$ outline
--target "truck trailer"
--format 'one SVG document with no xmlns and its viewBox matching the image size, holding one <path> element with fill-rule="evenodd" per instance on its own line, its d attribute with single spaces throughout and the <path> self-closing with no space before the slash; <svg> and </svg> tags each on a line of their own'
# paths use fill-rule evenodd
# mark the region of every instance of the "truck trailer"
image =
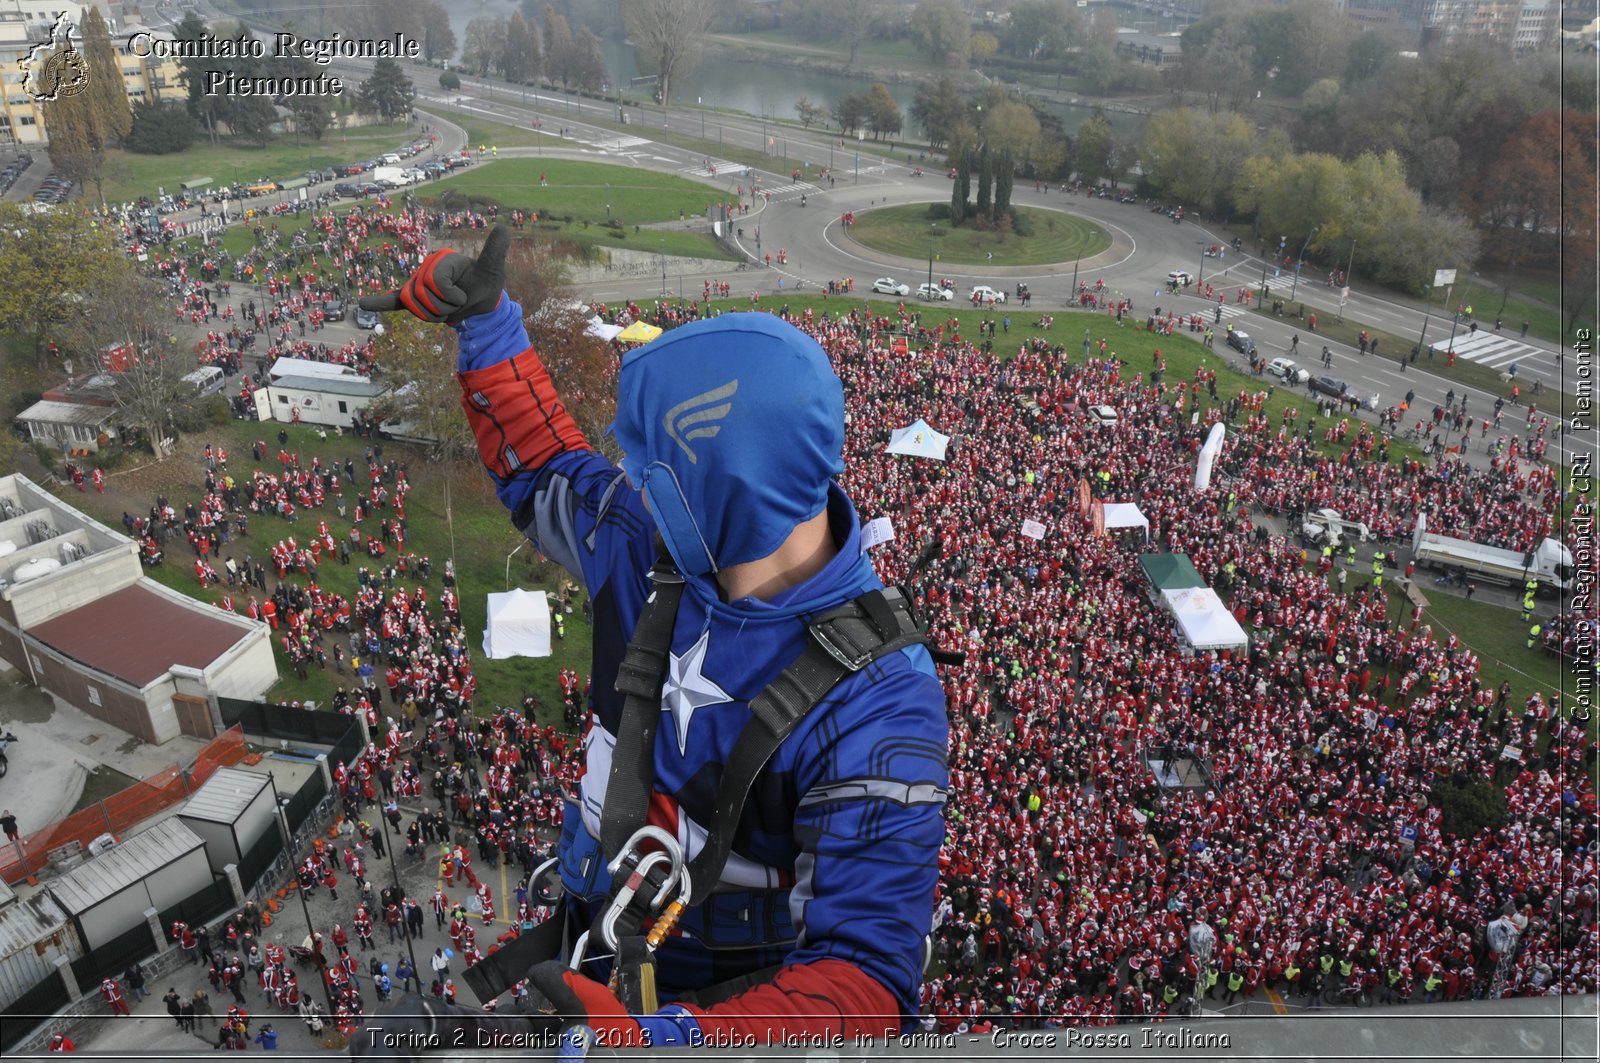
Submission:
<svg viewBox="0 0 1600 1063">
<path fill-rule="evenodd" d="M 1484 581 L 1506 585 L 1520 585 L 1533 580 L 1540 589 L 1563 591 L 1570 589 L 1575 571 L 1574 559 L 1569 549 L 1559 540 L 1546 538 L 1526 552 L 1502 548 L 1427 532 L 1425 517 L 1419 516 L 1412 544 L 1412 557 L 1417 566 L 1439 569 L 1459 569 Z"/>
</svg>

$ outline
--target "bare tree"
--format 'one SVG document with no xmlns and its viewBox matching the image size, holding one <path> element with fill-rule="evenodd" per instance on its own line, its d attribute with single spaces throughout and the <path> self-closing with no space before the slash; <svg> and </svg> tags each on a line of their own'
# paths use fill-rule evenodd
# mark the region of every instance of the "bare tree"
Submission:
<svg viewBox="0 0 1600 1063">
<path fill-rule="evenodd" d="M 139 272 L 131 261 L 106 271 L 81 293 L 78 310 L 63 322 L 60 331 L 64 349 L 79 353 L 85 364 L 94 365 L 101 351 L 116 346 L 129 349 L 115 377 L 117 386 L 114 393 L 122 425 L 141 431 L 157 459 L 165 458 L 159 444 L 173 411 L 189 400 L 183 377 L 195 368 L 192 360 L 179 354 L 175 337 L 169 332 L 170 302 L 160 281 Z"/>
<path fill-rule="evenodd" d="M 660 98 L 664 103 L 670 99 L 672 79 L 692 67 L 718 9 L 718 0 L 622 0 L 623 24 L 635 46 L 636 60 L 641 72 L 657 74 Z"/>
</svg>

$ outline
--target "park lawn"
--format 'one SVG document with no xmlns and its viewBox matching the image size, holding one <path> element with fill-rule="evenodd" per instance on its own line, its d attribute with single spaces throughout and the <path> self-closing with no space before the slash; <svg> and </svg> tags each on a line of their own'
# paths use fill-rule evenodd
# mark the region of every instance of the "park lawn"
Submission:
<svg viewBox="0 0 1600 1063">
<path fill-rule="evenodd" d="M 641 230 L 641 226 L 703 215 L 707 206 L 730 198 L 718 189 L 683 178 L 630 167 L 574 160 L 504 159 L 472 167 L 465 173 L 419 186 L 418 198 L 430 208 L 493 202 L 503 207 L 535 211 L 541 218 L 534 231 L 601 247 L 625 247 L 672 256 L 729 260 L 736 258 L 708 233 L 661 229 Z M 609 216 L 622 224 L 620 228 L 606 225 Z M 540 174 L 546 175 L 549 187 L 540 187 Z"/>
<path fill-rule="evenodd" d="M 403 122 L 328 131 L 322 139 L 296 146 L 293 136 L 280 133 L 265 147 L 226 141 L 214 147 L 201 138 L 181 153 L 168 155 L 142 155 L 115 148 L 107 152 L 105 167 L 105 194 L 108 202 L 118 203 L 146 196 L 155 197 L 160 187 L 171 195 L 187 180 L 210 177 L 214 187 L 260 179 L 281 180 L 299 177 L 305 171 L 354 162 L 397 149 L 417 138 L 417 128 Z"/>
<path fill-rule="evenodd" d="M 1079 216 L 1039 208 L 1013 206 L 1014 211 L 1028 220 L 1034 232 L 1031 236 L 981 231 L 970 225 L 952 228 L 947 220 L 931 221 L 927 215 L 929 204 L 906 204 L 861 212 L 846 232 L 852 239 L 872 250 L 923 261 L 932 253 L 942 262 L 970 265 L 997 261 L 1006 266 L 1046 264 L 1073 261 L 1099 254 L 1111 246 L 1111 237 L 1102 227 Z"/>
<path fill-rule="evenodd" d="M 512 147 L 546 147 L 556 149 L 569 147 L 571 143 L 560 137 L 532 129 L 494 121 L 475 116 L 469 117 L 452 114 L 451 120 L 465 131 L 469 147 L 486 146 L 505 148 Z"/>
<path fill-rule="evenodd" d="M 545 702 L 544 722 L 561 723 L 558 671 L 565 666 L 588 674 L 591 636 L 579 610 L 567 619 L 567 639 L 555 642 L 552 658 L 489 660 L 480 653 L 488 593 L 506 590 L 506 556 L 522 542 L 477 465 L 447 466 L 435 463 L 419 448 L 384 440 L 384 454 L 406 462 L 413 487 L 407 500 L 408 549 L 433 559 L 434 575 L 425 585 L 436 612 L 444 561 L 451 553 L 450 527 L 446 519 L 446 484 L 450 494 L 462 621 L 478 682 L 477 708 L 486 712 L 497 704 L 516 705 L 529 693 Z M 204 482 L 198 454 L 207 441 L 224 445 L 230 454 L 230 470 L 240 478 L 256 467 L 250 457 L 250 443 L 264 438 L 275 453 L 279 424 L 233 421 L 206 432 L 189 434 L 180 441 L 180 455 L 159 465 L 112 476 L 113 492 L 122 480 L 139 483 L 145 509 L 161 489 L 179 509 L 190 499 L 198 501 Z M 322 510 L 305 510 L 293 526 L 270 516 L 252 516 L 249 535 L 224 546 L 221 556 L 264 558 L 270 545 L 292 534 L 304 542 L 324 518 L 337 539 L 347 535 L 352 521 L 340 518 L 330 501 Z M 312 668 L 305 682 L 297 679 L 275 637 L 274 646 L 280 679 L 269 698 L 326 701 L 338 685 L 353 686 L 352 677 Z M 369 441 L 331 435 L 322 442 L 312 427 L 289 427 L 290 449 L 307 462 L 315 455 L 327 462 L 352 456 L 360 470 Z M 222 594 L 216 586 L 202 593 L 193 574 L 193 554 L 181 540 L 169 539 L 166 564 L 145 571 L 154 579 L 185 594 L 214 604 Z M 555 593 L 561 573 L 554 565 L 540 561 L 532 545 L 526 545 L 510 560 L 513 585 Z M 354 553 L 347 567 L 325 557 L 317 573 L 322 586 L 352 598 L 357 588 L 356 574 L 366 555 Z M 120 530 L 121 510 L 112 497 L 67 490 L 66 499 Z M 242 613 L 247 595 L 239 590 L 233 600 Z M 260 467 L 277 472 L 277 462 L 270 458 Z M 353 502 L 350 484 L 345 496 Z"/>
</svg>

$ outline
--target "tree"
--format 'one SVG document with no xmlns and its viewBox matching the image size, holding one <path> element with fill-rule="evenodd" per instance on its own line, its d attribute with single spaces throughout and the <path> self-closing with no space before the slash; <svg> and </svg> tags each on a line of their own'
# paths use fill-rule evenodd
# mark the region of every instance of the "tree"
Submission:
<svg viewBox="0 0 1600 1063">
<path fill-rule="evenodd" d="M 424 59 L 430 63 L 448 60 L 457 51 L 457 40 L 450 22 L 448 10 L 436 0 L 426 0 L 421 7 L 422 36 L 420 41 Z"/>
<path fill-rule="evenodd" d="M 922 82 L 917 88 L 910 109 L 910 115 L 921 129 L 931 148 L 937 149 L 945 145 L 954 130 L 966 117 L 967 108 L 950 77 L 942 77 L 935 83 Z"/>
<path fill-rule="evenodd" d="M 1495 159 L 1468 184 L 1465 195 L 1468 210 L 1490 238 L 1489 251 L 1503 261 L 1518 261 L 1528 234 L 1541 234 L 1560 219 L 1564 191 L 1562 167 L 1569 161 L 1563 136 L 1565 123 L 1561 112 L 1547 111 L 1530 118 L 1498 148 Z"/>
<path fill-rule="evenodd" d="M 993 155 L 994 192 L 988 219 L 997 224 L 1011 213 L 1010 199 L 1018 160 L 1026 156 L 1040 134 L 1040 125 L 1031 108 L 1014 100 L 1004 100 L 985 108 L 983 123 L 983 137 Z"/>
<path fill-rule="evenodd" d="M 56 211 L 32 215 L 24 214 L 17 204 L 0 203 L 0 264 L 0 273 L 8 282 L 0 288 L 0 332 L 32 339 L 40 368 L 46 367 L 46 333 L 68 318 L 79 305 L 83 294 L 92 290 L 99 281 L 127 263 L 127 257 L 117 247 L 109 229 L 88 214 L 77 211 Z"/>
<path fill-rule="evenodd" d="M 813 102 L 807 96 L 802 96 L 794 103 L 795 111 L 804 128 L 808 129 L 825 121 L 830 116 L 827 108 Z"/>
<path fill-rule="evenodd" d="M 881 0 L 839 0 L 838 11 L 833 23 L 837 31 L 837 39 L 848 48 L 845 70 L 849 70 L 854 65 L 860 45 L 881 25 L 884 16 Z"/>
<path fill-rule="evenodd" d="M 574 33 L 574 48 L 577 58 L 573 83 L 581 90 L 598 91 L 606 84 L 607 76 L 605 64 L 598 37 L 586 26 L 581 26 Z"/>
<path fill-rule="evenodd" d="M 112 345 L 127 345 L 137 352 L 115 376 L 115 398 L 122 425 L 139 430 L 158 461 L 166 456 L 159 445 L 174 411 L 186 402 L 184 377 L 194 363 L 178 356 L 175 338 L 168 327 L 172 307 L 163 282 L 141 272 L 131 260 L 124 258 L 116 267 L 96 278 L 58 329 L 62 348 L 75 354 L 86 364 L 93 364 L 97 353 Z"/>
<path fill-rule="evenodd" d="M 1077 35 L 1077 11 L 1064 0 L 1020 0 L 1010 8 L 1010 17 L 1001 35 L 1000 46 L 1007 54 L 1026 59 L 1048 59 L 1062 57 L 1071 46 Z"/>
<path fill-rule="evenodd" d="M 1154 115 L 1144 128 L 1144 145 L 1139 158 L 1148 182 L 1173 202 L 1212 211 L 1232 201 L 1245 160 L 1256 152 L 1254 126 L 1240 115 L 1229 112 L 1214 112 L 1185 107 Z"/>
<path fill-rule="evenodd" d="M 623 23 L 634 45 L 636 61 L 641 73 L 654 73 L 658 78 L 658 95 L 663 102 L 670 100 L 673 80 L 693 66 L 718 10 L 718 0 L 621 0 Z"/>
<path fill-rule="evenodd" d="M 124 145 L 129 151 L 142 154 L 168 154 L 182 152 L 190 146 L 199 132 L 196 122 L 183 105 L 144 100 L 134 106 L 133 121 L 128 136 L 124 138 Z"/>
<path fill-rule="evenodd" d="M 1593 250 L 1600 235 L 1594 191 L 1593 176 L 1600 165 L 1600 140 L 1596 134 L 1592 115 L 1568 110 L 1562 113 L 1562 168 L 1563 192 L 1560 228 L 1564 253 L 1571 247 L 1572 253 L 1563 255 L 1563 302 L 1568 316 L 1567 327 L 1569 333 L 1592 312 L 1596 297 L 1597 262 Z"/>
<path fill-rule="evenodd" d="M 372 75 L 360 84 L 357 95 L 357 106 L 363 113 L 376 114 L 389 122 L 397 121 L 411 112 L 415 97 L 415 87 L 394 59 L 380 58 L 375 61 Z"/>
<path fill-rule="evenodd" d="M 1098 106 L 1080 128 L 1074 141 L 1073 152 L 1075 166 L 1079 179 L 1092 185 L 1112 173 L 1112 158 L 1115 145 L 1115 135 L 1109 119 Z"/>
<path fill-rule="evenodd" d="M 841 131 L 848 135 L 853 135 L 864 128 L 871 120 L 871 98 L 866 94 L 852 93 L 839 98 L 835 103 L 832 114 Z"/>
<path fill-rule="evenodd" d="M 461 89 L 461 81 L 459 76 L 453 71 L 446 70 L 441 73 L 439 79 L 439 83 L 441 87 L 449 91 L 455 91 Z"/>
<path fill-rule="evenodd" d="M 541 63 L 540 47 L 537 32 L 530 23 L 526 21 L 520 11 L 514 11 L 506 18 L 504 38 L 501 43 L 499 65 L 504 77 L 509 81 L 520 83 L 530 81 L 537 77 Z"/>
<path fill-rule="evenodd" d="M 453 330 L 435 328 L 408 314 L 387 314 L 382 322 L 383 332 L 373 338 L 373 357 L 393 379 L 404 382 L 373 403 L 369 413 L 383 422 L 404 422 L 410 434 L 429 441 L 430 456 L 448 464 L 469 457 L 476 451 L 472 431 L 461 407 L 461 391 L 457 376 L 456 337 Z"/>
<path fill-rule="evenodd" d="M 546 74 L 551 80 L 560 84 L 564 91 L 574 82 L 579 60 L 576 50 L 574 37 L 567 19 L 548 2 L 543 9 L 543 22 Z"/>
<path fill-rule="evenodd" d="M 84 45 L 80 54 L 88 77 L 84 90 L 74 95 L 62 95 L 42 108 L 49 144 L 49 154 L 54 168 L 81 185 L 93 183 L 103 205 L 103 169 L 106 151 L 111 144 L 128 133 L 132 123 L 131 109 L 124 89 L 120 63 L 110 40 L 109 31 L 97 8 L 88 7 L 80 28 Z"/>
<path fill-rule="evenodd" d="M 869 89 L 866 99 L 866 121 L 876 140 L 887 134 L 892 137 L 902 130 L 903 120 L 900 108 L 884 82 L 875 82 Z"/>
<path fill-rule="evenodd" d="M 965 66 L 970 49 L 971 33 L 971 22 L 956 0 L 921 0 L 913 11 L 907 24 L 907 30 L 914 45 L 934 62 L 954 67 Z"/>
<path fill-rule="evenodd" d="M 502 16 L 478 16 L 469 21 L 465 28 L 461 60 L 463 65 L 480 77 L 486 77 L 498 64 L 501 57 L 501 46 L 506 34 L 506 19 Z"/>
</svg>

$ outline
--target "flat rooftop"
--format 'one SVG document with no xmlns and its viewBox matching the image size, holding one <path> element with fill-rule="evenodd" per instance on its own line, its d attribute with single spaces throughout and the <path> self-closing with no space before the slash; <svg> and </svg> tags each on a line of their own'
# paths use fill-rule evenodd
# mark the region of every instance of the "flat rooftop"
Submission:
<svg viewBox="0 0 1600 1063">
<path fill-rule="evenodd" d="M 203 669 L 249 633 L 242 625 L 225 620 L 223 612 L 197 603 L 189 606 L 137 583 L 31 628 L 28 633 L 62 654 L 140 689 L 165 674 L 174 664 Z"/>
</svg>

